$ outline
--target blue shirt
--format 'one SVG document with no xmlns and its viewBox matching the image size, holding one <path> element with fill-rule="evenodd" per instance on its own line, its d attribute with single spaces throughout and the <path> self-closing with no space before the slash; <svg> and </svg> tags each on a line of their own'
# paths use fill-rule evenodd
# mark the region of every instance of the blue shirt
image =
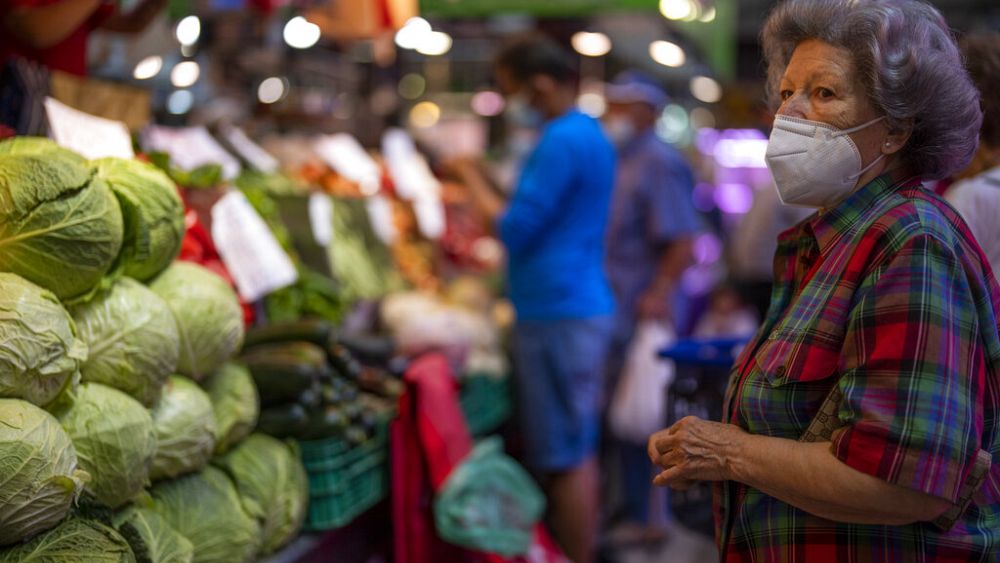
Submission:
<svg viewBox="0 0 1000 563">
<path fill-rule="evenodd" d="M 508 250 L 509 293 L 520 319 L 535 320 L 593 317 L 613 313 L 614 301 L 603 268 L 607 219 L 614 179 L 614 150 L 596 120 L 575 109 L 545 124 L 538 144 L 525 163 L 509 207 L 499 221 L 500 238 Z"/>
<path fill-rule="evenodd" d="M 664 247 L 673 240 L 693 234 L 702 228 L 700 218 L 693 204 L 694 175 L 679 151 L 659 139 L 651 129 L 624 145 L 619 156 L 619 164 L 612 202 L 607 242 L 608 246 L 607 272 L 619 305 L 619 313 L 630 317 L 634 313 L 637 300 L 652 282 Z"/>
</svg>

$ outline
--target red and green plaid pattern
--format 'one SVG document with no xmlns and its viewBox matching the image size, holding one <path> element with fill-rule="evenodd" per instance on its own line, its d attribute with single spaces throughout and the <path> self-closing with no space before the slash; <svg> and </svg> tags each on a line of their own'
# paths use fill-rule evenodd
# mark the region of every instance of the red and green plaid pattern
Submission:
<svg viewBox="0 0 1000 563">
<path fill-rule="evenodd" d="M 848 466 L 898 485 L 954 500 L 980 446 L 993 454 L 995 462 L 975 503 L 951 530 L 943 533 L 928 522 L 904 526 L 846 525 L 815 517 L 752 488 L 730 482 L 716 486 L 718 533 L 724 561 L 785 562 L 944 562 L 997 561 L 1000 542 L 1000 342 L 997 319 L 1000 312 L 1000 288 L 964 222 L 947 204 L 912 180 L 895 186 L 882 176 L 825 214 L 817 215 L 780 235 L 775 261 L 775 282 L 771 308 L 756 339 L 747 347 L 734 370 L 724 412 L 730 421 L 753 433 L 797 440 L 804 432 L 833 384 L 840 386 L 845 398 L 838 415 L 846 427 L 835 435 L 831 451 Z"/>
</svg>

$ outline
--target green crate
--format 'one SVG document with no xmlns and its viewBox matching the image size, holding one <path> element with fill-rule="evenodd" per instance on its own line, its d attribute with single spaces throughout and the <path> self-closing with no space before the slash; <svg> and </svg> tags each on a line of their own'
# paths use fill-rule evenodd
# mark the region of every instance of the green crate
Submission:
<svg viewBox="0 0 1000 563">
<path fill-rule="evenodd" d="M 388 476 L 386 466 L 380 466 L 374 471 L 365 472 L 352 480 L 350 486 L 336 493 L 310 497 L 308 512 L 305 529 L 309 531 L 322 531 L 343 527 L 360 515 L 377 504 L 386 496 Z"/>
<path fill-rule="evenodd" d="M 337 438 L 300 442 L 301 455 L 309 480 L 310 504 L 306 528 L 313 531 L 328 530 L 343 526 L 385 498 L 387 490 L 388 458 L 388 421 L 384 420 L 373 437 L 366 443 L 353 447 L 344 440 Z"/>
<path fill-rule="evenodd" d="M 509 377 L 498 378 L 484 375 L 469 375 L 464 379 L 460 393 L 460 402 L 470 433 L 475 437 L 481 437 L 496 429 L 511 415 L 511 405 Z"/>
</svg>

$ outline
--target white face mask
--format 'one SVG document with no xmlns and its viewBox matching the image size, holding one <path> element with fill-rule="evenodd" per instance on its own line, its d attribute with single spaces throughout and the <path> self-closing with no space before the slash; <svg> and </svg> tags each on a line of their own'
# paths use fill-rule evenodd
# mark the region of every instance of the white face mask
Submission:
<svg viewBox="0 0 1000 563">
<path fill-rule="evenodd" d="M 858 179 L 886 156 L 881 155 L 863 169 L 861 154 L 849 134 L 863 129 L 885 118 L 881 117 L 850 129 L 841 130 L 824 123 L 779 115 L 775 119 L 766 152 L 766 163 L 772 174 L 781 201 L 786 204 L 822 208 L 826 208 L 840 202 L 853 192 Z"/>
<path fill-rule="evenodd" d="M 635 137 L 636 129 L 634 125 L 629 119 L 620 117 L 614 117 L 607 120 L 604 125 L 605 132 L 609 139 L 615 146 L 620 147 L 627 143 Z"/>
</svg>

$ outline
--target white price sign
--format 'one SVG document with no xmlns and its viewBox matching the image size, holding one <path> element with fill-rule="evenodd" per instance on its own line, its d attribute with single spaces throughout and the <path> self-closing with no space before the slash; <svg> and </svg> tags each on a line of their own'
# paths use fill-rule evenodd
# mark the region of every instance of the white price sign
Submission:
<svg viewBox="0 0 1000 563">
<path fill-rule="evenodd" d="M 321 246 L 327 246 L 333 241 L 333 201 L 328 195 L 320 193 L 312 193 L 309 198 L 309 213 L 311 229 L 316 243 Z"/>
<path fill-rule="evenodd" d="M 267 173 L 276 171 L 279 167 L 278 161 L 271 155 L 247 136 L 241 128 L 227 125 L 220 128 L 220 133 L 228 144 L 245 160 L 254 168 L 259 171 Z"/>
<path fill-rule="evenodd" d="M 99 117 L 77 110 L 48 96 L 44 103 L 51 135 L 59 145 L 74 151 L 91 160 L 106 157 L 134 158 L 131 136 L 128 129 L 124 123 Z"/>
<path fill-rule="evenodd" d="M 315 143 L 314 149 L 319 156 L 332 168 L 339 174 L 350 181 L 359 184 L 364 195 L 373 195 L 379 191 L 381 184 L 381 174 L 379 166 L 354 137 L 345 133 L 320 137 Z"/>
<path fill-rule="evenodd" d="M 173 128 L 160 126 L 149 126 L 143 132 L 141 137 L 144 148 L 148 151 L 164 152 L 170 155 L 172 164 L 184 170 L 192 170 L 201 166 L 211 164 L 218 164 L 222 166 L 224 179 L 231 180 L 239 175 L 241 168 L 239 161 L 219 144 L 204 127 Z"/>
<path fill-rule="evenodd" d="M 234 280 L 240 295 L 245 301 L 255 301 L 276 290 L 295 283 L 298 278 L 296 269 L 263 220 L 240 191 L 231 190 L 212 207 L 212 238 L 224 263 Z"/>
</svg>

